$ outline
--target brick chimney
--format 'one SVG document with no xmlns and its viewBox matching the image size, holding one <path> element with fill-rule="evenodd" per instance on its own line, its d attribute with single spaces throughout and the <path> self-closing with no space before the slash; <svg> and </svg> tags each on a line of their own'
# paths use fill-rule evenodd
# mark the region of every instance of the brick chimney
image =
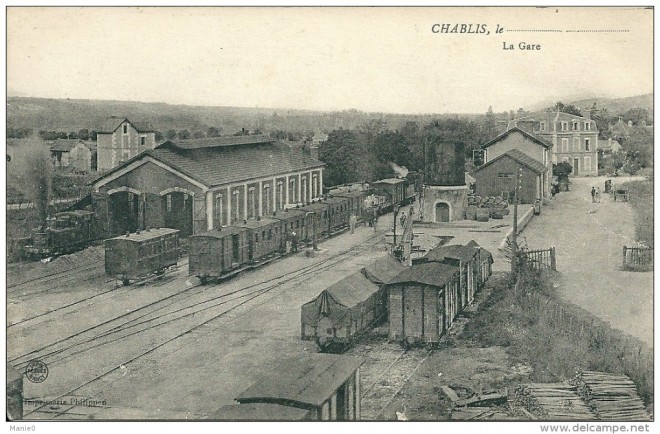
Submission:
<svg viewBox="0 0 660 434">
<path fill-rule="evenodd" d="M 520 118 L 525 116 L 525 110 L 524 112 L 523 108 L 519 108 L 517 112 L 517 114 L 516 118 Z"/>
<path fill-rule="evenodd" d="M 314 144 L 310 144 L 310 157 L 316 160 L 319 160 L 319 149 L 318 145 Z"/>
<path fill-rule="evenodd" d="M 592 115 L 592 111 L 591 109 L 587 109 L 583 114 L 584 118 L 589 119 L 591 119 Z"/>
</svg>

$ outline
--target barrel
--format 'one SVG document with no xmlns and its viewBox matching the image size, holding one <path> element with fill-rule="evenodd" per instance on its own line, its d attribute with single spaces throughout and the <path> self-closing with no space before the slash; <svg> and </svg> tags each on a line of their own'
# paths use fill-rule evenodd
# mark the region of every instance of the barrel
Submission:
<svg viewBox="0 0 660 434">
<path fill-rule="evenodd" d="M 490 214 L 490 210 L 487 208 L 478 208 L 476 214 L 476 220 L 481 222 L 485 222 L 489 221 Z"/>
</svg>

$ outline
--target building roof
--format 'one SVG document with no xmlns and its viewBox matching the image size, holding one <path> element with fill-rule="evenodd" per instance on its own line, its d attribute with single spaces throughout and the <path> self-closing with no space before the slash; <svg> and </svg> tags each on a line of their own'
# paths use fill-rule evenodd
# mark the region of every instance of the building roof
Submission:
<svg viewBox="0 0 660 434">
<path fill-rule="evenodd" d="M 552 148 L 552 144 L 517 127 L 513 127 L 486 143 L 481 146 L 482 150 L 493 145 L 503 139 L 509 135 L 514 132 L 518 132 L 527 138 L 540 145 L 546 148 Z"/>
<path fill-rule="evenodd" d="M 346 307 L 352 307 L 367 300 L 371 296 L 379 290 L 379 286 L 368 279 L 359 271 L 348 276 L 327 288 L 320 294 L 311 301 L 312 302 L 319 298 L 324 296 L 324 292 L 331 297 L 336 303 Z"/>
<path fill-rule="evenodd" d="M 169 146 L 181 149 L 195 149 L 210 148 L 251 144 L 258 144 L 269 143 L 273 141 L 269 136 L 263 135 L 247 135 L 235 136 L 231 135 L 229 136 L 222 136 L 209 138 L 205 138 L 173 141 L 167 141 L 158 146 Z"/>
<path fill-rule="evenodd" d="M 387 283 L 389 285 L 401 283 L 420 283 L 431 286 L 442 287 L 452 279 L 459 271 L 457 267 L 437 262 L 425 262 L 415 263 L 409 267 L 405 267 L 404 270 Z"/>
<path fill-rule="evenodd" d="M 309 417 L 309 410 L 284 405 L 267 403 L 250 403 L 248 404 L 236 404 L 226 405 L 222 407 L 210 416 L 207 420 L 230 421 L 295 421 L 304 420 Z"/>
<path fill-rule="evenodd" d="M 212 230 L 204 232 L 191 235 L 191 237 L 211 237 L 220 239 L 230 235 L 238 234 L 244 231 L 244 229 L 239 227 L 233 226 L 228 226 L 220 229 L 216 228 Z"/>
<path fill-rule="evenodd" d="M 152 229 L 141 231 L 138 233 L 131 233 L 127 236 L 123 235 L 112 238 L 109 240 L 128 240 L 138 242 L 150 240 L 161 236 L 180 232 L 178 230 L 169 228 L 155 228 L 157 229 Z"/>
<path fill-rule="evenodd" d="M 70 152 L 78 143 L 82 143 L 85 146 L 89 148 L 83 140 L 77 139 L 57 139 L 49 142 L 50 150 L 56 152 Z"/>
<path fill-rule="evenodd" d="M 379 285 L 389 282 L 392 279 L 405 268 L 402 263 L 390 255 L 384 257 L 375 261 L 368 266 L 363 268 L 362 271 L 363 275 L 372 282 Z"/>
<path fill-rule="evenodd" d="M 121 117 L 111 116 L 110 118 L 106 119 L 101 127 L 96 133 L 104 133 L 111 134 L 125 121 L 132 125 L 138 132 L 155 132 L 155 130 L 149 123 L 141 122 L 133 122 L 125 117 Z"/>
<path fill-rule="evenodd" d="M 234 223 L 234 225 L 240 227 L 250 229 L 255 229 L 264 227 L 272 225 L 280 222 L 280 220 L 264 217 L 257 219 L 252 219 Z"/>
<path fill-rule="evenodd" d="M 257 178 L 275 176 L 293 172 L 322 167 L 324 163 L 301 154 L 293 152 L 287 147 L 276 144 L 267 143 L 248 146 L 213 147 L 198 149 L 181 149 L 166 144 L 172 142 L 167 142 L 153 149 L 148 149 L 102 175 L 93 182 L 97 183 L 130 165 L 137 160 L 151 157 L 165 164 L 175 170 L 209 187 L 217 186 Z"/>
<path fill-rule="evenodd" d="M 372 183 L 373 185 L 382 184 L 391 184 L 393 185 L 401 183 L 405 181 L 405 179 L 397 178 L 389 178 L 387 179 L 379 180 Z"/>
<path fill-rule="evenodd" d="M 281 361 L 278 365 L 280 369 L 277 375 L 270 374 L 261 379 L 244 391 L 235 399 L 242 404 L 252 402 L 267 402 L 286 401 L 294 405 L 306 408 L 319 407 L 335 393 L 357 370 L 364 361 L 358 358 L 328 354 L 314 354 L 306 353 Z"/>
<path fill-rule="evenodd" d="M 430 250 L 424 257 L 429 261 L 442 261 L 445 259 L 454 259 L 459 260 L 462 262 L 466 262 L 470 260 L 479 253 L 478 247 L 459 245 L 447 245 L 436 247 Z"/>
<path fill-rule="evenodd" d="M 473 173 L 475 173 L 506 157 L 511 158 L 522 164 L 539 174 L 547 172 L 548 168 L 540 162 L 536 160 L 524 153 L 516 149 L 512 149 L 500 155 L 481 166 L 474 169 Z"/>
</svg>

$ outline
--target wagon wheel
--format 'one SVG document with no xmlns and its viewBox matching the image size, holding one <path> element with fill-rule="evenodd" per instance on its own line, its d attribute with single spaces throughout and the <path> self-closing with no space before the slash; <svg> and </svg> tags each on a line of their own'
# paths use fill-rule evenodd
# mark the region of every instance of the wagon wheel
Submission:
<svg viewBox="0 0 660 434">
<path fill-rule="evenodd" d="M 206 276 L 200 276 L 200 282 L 202 285 L 206 285 L 209 281 L 209 278 Z"/>
<path fill-rule="evenodd" d="M 123 286 L 129 286 L 130 284 L 130 279 L 128 278 L 122 278 L 122 282 Z"/>
</svg>

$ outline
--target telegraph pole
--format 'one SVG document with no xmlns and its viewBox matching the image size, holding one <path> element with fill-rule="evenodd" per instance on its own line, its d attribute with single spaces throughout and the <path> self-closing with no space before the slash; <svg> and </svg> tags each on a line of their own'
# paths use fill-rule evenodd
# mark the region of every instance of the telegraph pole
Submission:
<svg viewBox="0 0 660 434">
<path fill-rule="evenodd" d="M 512 245 L 511 271 L 514 279 L 516 278 L 517 269 L 518 253 L 517 235 L 518 229 L 518 192 L 521 186 L 521 182 L 522 168 L 520 168 L 516 175 L 516 179 L 514 191 L 514 201 L 513 222 Z"/>
</svg>

